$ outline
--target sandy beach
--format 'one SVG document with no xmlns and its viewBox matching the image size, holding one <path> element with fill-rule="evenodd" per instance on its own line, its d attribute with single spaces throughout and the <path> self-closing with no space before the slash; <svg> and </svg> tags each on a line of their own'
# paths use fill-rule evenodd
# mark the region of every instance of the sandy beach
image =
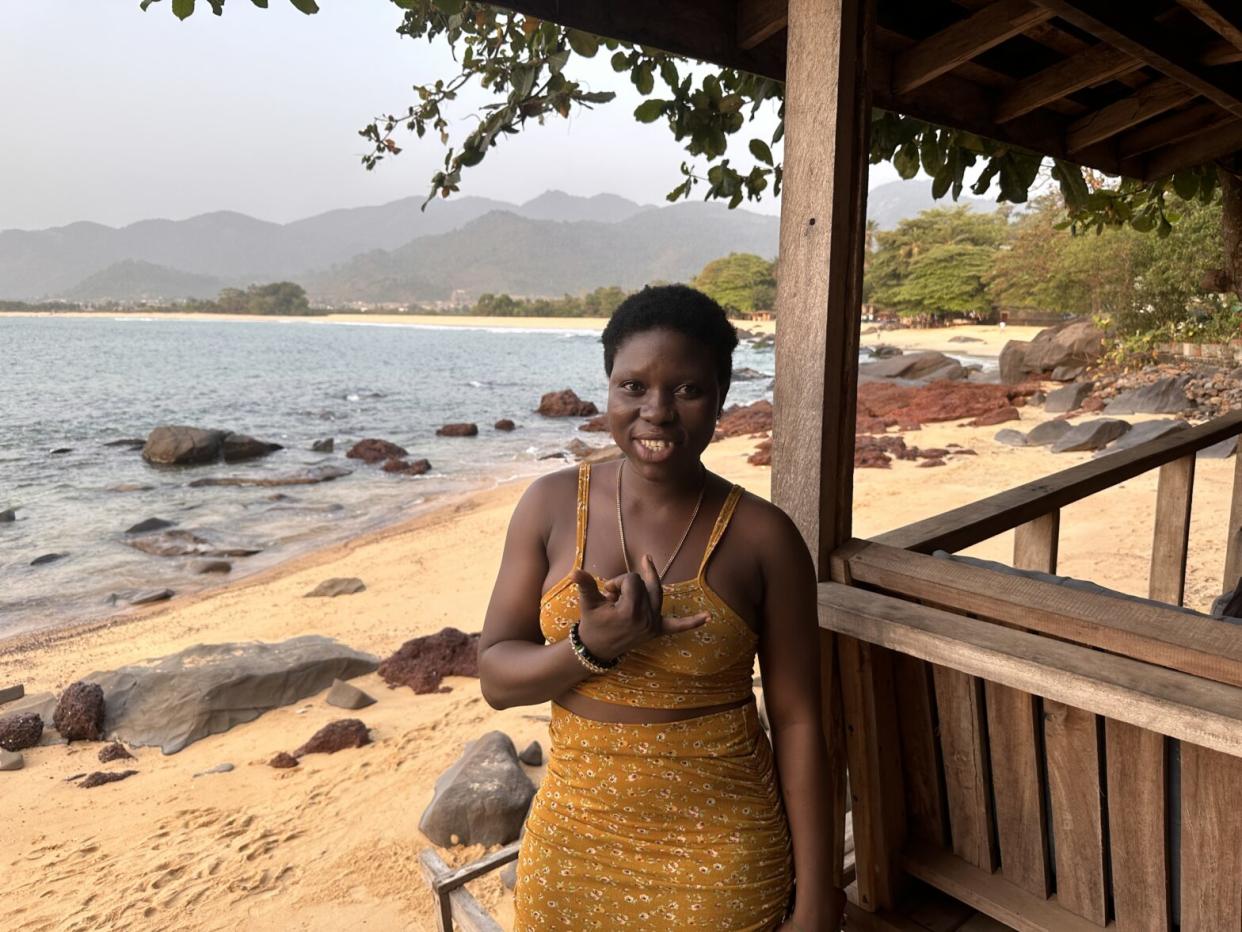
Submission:
<svg viewBox="0 0 1242 932">
<path fill-rule="evenodd" d="M 428 843 L 416 828 L 437 776 L 457 758 L 465 743 L 494 728 L 507 732 L 519 747 L 546 738 L 546 707 L 492 711 L 472 678 L 452 678 L 446 694 L 417 696 L 407 689 L 391 690 L 374 674 L 353 681 L 380 701 L 360 714 L 375 738 L 370 747 L 305 758 L 297 770 L 273 770 L 264 764 L 277 751 L 291 749 L 341 713 L 314 696 L 166 757 L 154 748 L 136 750 L 138 776 L 84 792 L 65 778 L 99 768 L 93 743 L 29 749 L 24 771 L 0 774 L 9 826 L 3 855 L 8 894 L 0 904 L 0 925 L 28 930 L 147 929 L 431 929 L 432 903 L 415 858 Z M 0 644 L 0 685 L 23 681 L 29 693 L 59 690 L 88 672 L 174 652 L 195 643 L 253 639 L 273 641 L 308 633 L 327 635 L 383 657 L 408 639 L 450 627 L 479 630 L 510 513 L 524 486 L 516 483 L 455 501 L 410 523 L 310 555 L 214 593 L 89 627 Z M 990 442 L 996 429 L 942 424 L 905 434 L 907 444 L 930 447 L 956 443 L 977 450 L 930 471 L 907 462 L 857 472 L 855 530 L 860 537 L 877 533 L 1081 462 L 1087 454 L 1052 455 L 1045 450 L 1005 448 Z M 1154 472 L 1064 511 L 1061 570 L 1136 594 L 1145 591 L 1156 487 Z M 1218 593 L 1232 461 L 1201 462 L 1195 500 L 1188 604 L 1202 609 Z M 755 441 L 737 437 L 709 448 L 709 468 L 766 497 L 771 471 L 745 462 Z M 302 596 L 323 578 L 358 575 L 368 589 L 350 597 L 308 600 Z M 471 885 L 480 900 L 507 923 L 512 899 L 494 874 Z M 1013 540 L 1009 534 L 974 549 L 981 555 L 1007 560 Z M 479 849 L 443 851 L 449 863 L 461 864 L 481 854 Z M 236 765 L 232 773 L 192 777 L 224 761 Z M 1043 414 L 1024 411 L 1027 429 Z"/>
</svg>

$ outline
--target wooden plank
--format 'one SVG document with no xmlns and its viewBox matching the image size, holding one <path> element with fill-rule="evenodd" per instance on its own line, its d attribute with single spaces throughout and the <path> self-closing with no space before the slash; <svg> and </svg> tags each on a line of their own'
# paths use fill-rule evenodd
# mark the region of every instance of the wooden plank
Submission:
<svg viewBox="0 0 1242 932">
<path fill-rule="evenodd" d="M 503 932 L 502 928 L 480 905 L 470 892 L 463 885 L 449 891 L 444 891 L 436 894 L 438 899 L 437 926 L 439 932 L 452 932 L 456 929 L 462 932 Z M 418 854 L 422 872 L 434 888 L 436 881 L 450 873 L 449 868 L 433 849 L 427 849 Z"/>
<path fill-rule="evenodd" d="M 968 921 L 978 915 L 973 908 L 928 885 L 916 881 L 904 896 L 899 910 L 870 912 L 858 908 L 855 897 L 847 903 L 845 930 L 866 930 L 870 932 L 956 932 Z"/>
<path fill-rule="evenodd" d="M 1236 48 L 1242 50 L 1242 18 L 1235 3 L 1232 9 L 1226 9 L 1226 4 L 1219 0 L 1176 0 L 1179 4 L 1189 10 Z"/>
<path fill-rule="evenodd" d="M 837 637 L 833 632 L 821 630 L 819 635 L 821 680 L 821 712 L 825 733 L 829 785 L 825 789 L 829 799 L 831 818 L 831 860 L 834 886 L 843 890 L 843 883 L 847 840 L 847 818 L 845 798 L 847 784 L 846 765 L 846 752 L 840 675 L 837 659 Z"/>
<path fill-rule="evenodd" d="M 997 122 L 1004 123 L 1074 92 L 1141 68 L 1141 63 L 1131 56 L 1104 43 L 1100 43 L 1052 65 L 1022 82 L 1002 98 L 997 105 L 995 115 Z"/>
<path fill-rule="evenodd" d="M 934 844 L 946 844 L 949 838 L 947 817 L 944 808 L 944 787 L 942 766 L 937 739 L 931 671 L 927 663 L 898 653 L 894 658 L 894 672 L 901 739 L 901 759 L 910 836 Z"/>
<path fill-rule="evenodd" d="M 1232 154 L 1242 148 L 1242 119 L 1218 128 L 1210 128 L 1195 136 L 1174 145 L 1169 145 L 1153 152 L 1143 162 L 1143 169 L 1139 177 L 1145 180 L 1153 180 L 1162 178 L 1182 169 L 1200 166 Z"/>
<path fill-rule="evenodd" d="M 1119 599 L 1110 595 L 1067 587 L 942 558 L 930 557 L 873 543 L 852 558 L 849 571 L 855 582 L 1018 627 L 1236 686 L 1242 686 L 1242 629 L 1201 616 L 1158 605 Z"/>
<path fill-rule="evenodd" d="M 928 846 L 910 846 L 902 862 L 912 875 L 953 896 L 1020 932 L 1098 932 L 1098 926 L 1058 905 L 1056 899 L 1046 900 L 1032 895 L 1001 877 L 975 867 L 948 852 Z"/>
<path fill-rule="evenodd" d="M 886 650 L 850 637 L 836 639 L 841 676 L 855 846 L 855 865 L 859 904 L 869 911 L 894 907 L 900 888 L 899 854 L 905 839 L 905 817 L 898 745 L 898 729 L 894 713 L 891 656 Z"/>
<path fill-rule="evenodd" d="M 1171 925 L 1170 877 L 1168 858 L 1168 776 L 1164 736 L 1111 719 L 1105 722 L 1111 874 L 1117 932 L 1169 932 Z"/>
<path fill-rule="evenodd" d="M 1118 150 L 1123 160 L 1132 159 L 1166 145 L 1171 145 L 1208 130 L 1219 128 L 1222 124 L 1235 122 L 1235 118 L 1212 103 L 1207 102 L 1173 113 L 1166 117 L 1151 121 L 1119 137 L 1117 141 Z"/>
<path fill-rule="evenodd" d="M 858 0 L 791 0 L 788 7 L 788 43 L 785 106 L 785 159 L 780 232 L 780 261 L 785 271 L 778 285 L 777 310 L 782 322 L 776 341 L 776 368 L 799 376 L 776 383 L 774 401 L 772 492 L 774 502 L 792 518 L 806 540 L 823 580 L 828 577 L 828 555 L 850 536 L 856 387 L 871 106 L 867 95 L 871 4 Z"/>
<path fill-rule="evenodd" d="M 1074 25 L 1136 58 L 1242 118 L 1242 88 L 1234 77 L 1201 65 L 1198 60 L 1199 51 L 1188 47 L 1184 39 L 1170 34 L 1167 28 L 1153 22 L 1148 18 L 1134 15 L 1128 7 L 1113 0 L 1036 0 L 1039 4 Z"/>
<path fill-rule="evenodd" d="M 1131 449 L 1082 464 L 873 538 L 877 542 L 925 553 L 940 549 L 956 552 L 1012 529 L 1057 508 L 1061 508 L 1155 468 L 1242 433 L 1242 412 L 1234 412 L 1208 423 L 1173 433 Z"/>
<path fill-rule="evenodd" d="M 1027 28 L 1051 18 L 1052 13 L 1025 0 L 997 0 L 997 1 L 919 42 L 897 59 L 893 68 L 893 89 L 900 94 L 912 90 L 951 70 L 981 53 L 1021 33 Z"/>
<path fill-rule="evenodd" d="M 1053 701 L 1044 700 L 1044 732 L 1050 802 L 1054 841 L 1058 901 L 1061 906 L 1101 926 L 1106 923 L 1108 894 L 1103 799 L 1104 792 L 1099 720 L 1094 713 Z"/>
<path fill-rule="evenodd" d="M 1242 755 L 1242 689 L 1046 637 L 939 610 L 860 589 L 825 582 L 819 587 L 820 626 L 921 659 L 1180 739 L 1225 752 Z"/>
<path fill-rule="evenodd" d="M 743 49 L 751 49 L 787 27 L 787 0 L 740 0 L 738 12 L 738 46 Z"/>
<path fill-rule="evenodd" d="M 433 882 L 433 887 L 438 891 L 450 891 L 491 872 L 508 863 L 518 859 L 521 842 L 514 842 L 471 863 L 437 876 Z"/>
<path fill-rule="evenodd" d="M 993 818 L 990 787 L 990 769 L 986 744 L 982 683 L 978 679 L 946 667 L 937 666 L 933 668 L 953 852 L 969 863 L 990 872 L 996 868 L 996 854 L 992 831 Z"/>
<path fill-rule="evenodd" d="M 1197 93 L 1174 79 L 1162 78 L 1153 81 L 1130 95 L 1083 117 L 1071 124 L 1067 136 L 1067 148 L 1072 152 L 1078 151 L 1094 143 L 1098 143 L 1194 99 Z"/>
<path fill-rule="evenodd" d="M 1149 598 L 1179 606 L 1183 604 L 1184 597 L 1196 457 L 1192 455 L 1160 467 L 1154 534 L 1149 581 Z"/>
<path fill-rule="evenodd" d="M 1180 923 L 1181 932 L 1204 932 L 1242 928 L 1242 808 L 1239 804 L 1239 789 L 1242 785 L 1242 759 L 1184 743 L 1181 747 L 1181 809 L 1182 813 Z"/>
<path fill-rule="evenodd" d="M 1242 456 L 1235 455 L 1235 464 L 1233 485 L 1227 532 L 1227 549 L 1222 582 L 1222 592 L 1229 591 L 1237 587 L 1242 576 Z"/>
<path fill-rule="evenodd" d="M 1042 572 L 1052 574 L 1056 573 L 1059 545 L 1060 513 L 1058 509 L 1041 516 L 1015 529 L 1015 545 L 1013 565 L 1017 568 Z"/>
<path fill-rule="evenodd" d="M 990 681 L 986 686 L 988 728 L 1001 870 L 1006 879 L 1033 894 L 1046 898 L 1051 891 L 1051 874 L 1048 862 L 1047 824 L 1043 778 L 1041 770 L 1040 711 L 1037 697 Z"/>
</svg>

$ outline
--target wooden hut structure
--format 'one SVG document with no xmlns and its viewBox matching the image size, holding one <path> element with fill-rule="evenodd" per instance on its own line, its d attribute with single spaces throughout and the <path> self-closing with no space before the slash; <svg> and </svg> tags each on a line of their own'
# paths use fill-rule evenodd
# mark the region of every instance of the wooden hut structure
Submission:
<svg viewBox="0 0 1242 932">
<path fill-rule="evenodd" d="M 1203 932 L 1242 929 L 1242 629 L 1181 611 L 1196 450 L 1242 432 L 1240 414 L 1079 466 L 866 542 L 851 538 L 855 402 L 869 127 L 873 107 L 910 115 L 1114 174 L 1152 179 L 1242 150 L 1242 4 L 1233 0 L 503 0 L 500 5 L 573 27 L 759 73 L 787 83 L 773 468 L 773 498 L 797 521 L 818 563 L 827 738 L 840 767 L 824 790 L 836 804 L 837 877 L 798 880 L 848 884 L 853 922 L 866 928 L 959 928 L 910 912 L 908 890 L 930 886 L 1014 929 L 1062 932 L 1097 929 Z M 1015 529 L 1014 568 L 1055 571 L 1060 508 L 1153 469 L 1160 469 L 1150 579 L 1150 605 L 937 557 Z M 1235 485 L 1223 588 L 1232 588 L 1242 570 L 1242 470 Z"/>
</svg>

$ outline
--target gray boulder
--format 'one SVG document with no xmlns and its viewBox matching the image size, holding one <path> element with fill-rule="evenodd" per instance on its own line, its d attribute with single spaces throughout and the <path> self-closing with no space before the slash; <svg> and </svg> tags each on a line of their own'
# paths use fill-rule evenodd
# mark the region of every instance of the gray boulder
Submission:
<svg viewBox="0 0 1242 932">
<path fill-rule="evenodd" d="M 1001 381 L 1007 384 L 1017 384 L 1033 377 L 1038 378 L 1050 373 L 1054 379 L 1059 369 L 1062 379 L 1080 367 L 1084 367 L 1102 354 L 1104 334 L 1093 323 L 1086 321 L 1075 321 L 1040 331 L 1032 341 L 1010 341 L 1002 350 L 1000 361 Z"/>
<path fill-rule="evenodd" d="M 1108 403 L 1104 411 L 1105 415 L 1118 415 L 1142 413 L 1167 414 L 1174 414 L 1193 409 L 1197 406 L 1188 397 L 1184 390 L 1188 380 L 1187 376 L 1165 378 L 1139 388 L 1121 393 Z"/>
<path fill-rule="evenodd" d="M 137 590 L 119 595 L 118 597 L 135 606 L 155 603 L 173 598 L 175 594 L 174 590 L 167 588 L 157 589 Z"/>
<path fill-rule="evenodd" d="M 284 448 L 279 444 L 261 441 L 247 435 L 229 432 L 223 436 L 221 443 L 221 454 L 225 462 L 230 463 L 263 457 Z"/>
<path fill-rule="evenodd" d="M 313 442 L 311 446 L 312 452 L 323 453 L 330 453 L 334 452 L 334 438 L 325 438 Z"/>
<path fill-rule="evenodd" d="M 957 361 L 942 353 L 930 351 L 906 354 L 863 364 L 859 368 L 860 374 L 874 378 L 918 380 L 963 379 L 967 378 L 967 372 Z"/>
<path fill-rule="evenodd" d="M 542 765 L 544 760 L 542 747 L 539 742 L 533 740 L 518 756 L 519 761 L 528 766 L 537 767 Z"/>
<path fill-rule="evenodd" d="M 226 560 L 212 559 L 197 560 L 192 563 L 190 568 L 193 573 L 201 575 L 208 574 L 226 574 L 231 572 L 232 568 L 232 564 Z"/>
<path fill-rule="evenodd" d="M 1072 430 L 1073 426 L 1069 422 L 1061 420 L 1051 420 L 1036 425 L 1026 436 L 1027 444 L 1033 446 L 1050 446 Z"/>
<path fill-rule="evenodd" d="M 326 703 L 333 706 L 350 710 L 357 710 L 368 707 L 376 702 L 374 698 L 359 688 L 341 680 L 335 680 L 325 699 Z"/>
<path fill-rule="evenodd" d="M 251 556 L 261 551 L 256 549 L 238 546 L 232 546 L 216 543 L 191 531 L 182 529 L 172 529 L 140 536 L 125 542 L 131 547 L 154 556 L 172 557 L 179 556 L 230 557 Z"/>
<path fill-rule="evenodd" d="M 338 466 L 325 465 L 310 468 L 301 473 L 292 475 L 267 477 L 243 476 L 207 477 L 194 480 L 188 483 L 189 487 L 195 488 L 208 487 L 275 487 L 309 485 L 330 481 L 350 475 L 352 471 Z"/>
<path fill-rule="evenodd" d="M 1049 393 L 1046 398 L 1044 404 L 1045 411 L 1049 413 L 1067 413 L 1078 409 L 1090 394 L 1094 386 L 1089 382 L 1083 382 L 1064 386 Z"/>
<path fill-rule="evenodd" d="M 1003 429 L 995 435 L 994 440 L 999 443 L 1010 446 L 1024 446 L 1028 445 L 1027 435 L 1015 429 Z"/>
<path fill-rule="evenodd" d="M 29 565 L 34 566 L 39 566 L 51 564 L 65 558 L 69 554 L 61 553 L 48 553 L 39 556 L 32 560 Z"/>
<path fill-rule="evenodd" d="M 873 358 L 878 359 L 890 358 L 903 355 L 904 351 L 900 348 L 895 346 L 883 344 L 868 348 L 868 351 Z"/>
<path fill-rule="evenodd" d="M 33 713 L 38 715 L 43 724 L 42 735 L 39 741 L 39 747 L 65 743 L 65 741 L 54 728 L 53 719 L 58 699 L 54 693 L 42 693 L 27 696 L 23 699 L 15 701 L 4 707 L 4 718 L 14 715 L 26 713 Z"/>
<path fill-rule="evenodd" d="M 207 735 L 224 732 L 237 725 L 254 720 L 267 710 L 292 703 L 327 689 L 335 679 L 346 679 L 376 670 L 378 659 L 322 636 L 304 636 L 277 643 L 244 642 L 193 646 L 179 653 L 106 672 L 93 672 L 86 678 L 102 687 L 106 701 L 105 732 L 133 747 L 159 746 L 165 754 L 172 754 Z"/>
<path fill-rule="evenodd" d="M 149 462 L 162 465 L 193 465 L 214 462 L 219 459 L 221 446 L 225 432 L 217 430 L 208 430 L 182 425 L 156 427 L 149 435 L 142 451 L 143 458 Z"/>
<path fill-rule="evenodd" d="M 459 760 L 436 780 L 434 797 L 420 819 L 419 828 L 433 843 L 441 846 L 481 844 L 485 845 L 508 844 L 518 838 L 536 788 L 521 768 L 513 741 L 502 732 L 493 731 L 472 743 Z"/>
<path fill-rule="evenodd" d="M 1218 443 L 1200 450 L 1196 456 L 1206 459 L 1226 459 L 1235 455 L 1237 449 L 1238 441 L 1238 437 L 1232 437 Z"/>
<path fill-rule="evenodd" d="M 1095 453 L 1096 457 L 1105 456 L 1132 448 L 1175 432 L 1183 430 L 1190 426 L 1186 421 L 1179 419 L 1141 422 L 1132 426 L 1131 430 L 1110 446 Z"/>
<path fill-rule="evenodd" d="M 364 591 L 366 587 L 363 581 L 357 578 L 330 578 L 322 582 L 309 592 L 305 593 L 304 597 L 335 597 L 343 595 L 351 595 Z"/>
<path fill-rule="evenodd" d="M 22 754 L 18 752 L 11 752 L 0 748 L 0 772 L 9 772 L 22 769 L 24 765 L 24 759 Z"/>
<path fill-rule="evenodd" d="M 1000 378 L 1003 384 L 1015 385 L 1025 381 L 1026 373 L 1024 354 L 1025 349 L 1030 343 L 1026 341 L 1008 341 L 1002 349 L 998 362 Z"/>
<path fill-rule="evenodd" d="M 1052 452 L 1056 453 L 1098 450 L 1119 439 L 1131 429 L 1129 423 L 1115 419 L 1102 418 L 1079 423 L 1052 445 Z"/>
<path fill-rule="evenodd" d="M 19 684 L 11 686 L 0 688 L 0 705 L 12 702 L 21 699 L 25 696 L 25 689 L 23 684 Z"/>
<path fill-rule="evenodd" d="M 1050 376 L 1050 380 L 1061 382 L 1073 382 L 1085 373 L 1087 367 L 1080 365 L 1072 365 L 1068 366 L 1059 366 L 1054 369 Z"/>
<path fill-rule="evenodd" d="M 0 511 L 0 523 L 11 523 L 16 521 L 16 509 L 5 509 Z"/>
<path fill-rule="evenodd" d="M 129 527 L 125 532 L 127 534 L 144 534 L 173 527 L 176 523 L 174 522 L 159 518 L 148 518 Z"/>
</svg>

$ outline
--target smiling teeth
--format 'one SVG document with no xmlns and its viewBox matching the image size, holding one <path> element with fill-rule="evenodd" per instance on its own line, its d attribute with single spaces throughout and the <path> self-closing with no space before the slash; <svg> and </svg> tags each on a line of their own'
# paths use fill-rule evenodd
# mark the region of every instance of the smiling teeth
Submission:
<svg viewBox="0 0 1242 932">
<path fill-rule="evenodd" d="M 668 441 L 654 440 L 638 440 L 639 444 L 652 451 L 658 451 L 666 449 L 672 445 Z"/>
</svg>

